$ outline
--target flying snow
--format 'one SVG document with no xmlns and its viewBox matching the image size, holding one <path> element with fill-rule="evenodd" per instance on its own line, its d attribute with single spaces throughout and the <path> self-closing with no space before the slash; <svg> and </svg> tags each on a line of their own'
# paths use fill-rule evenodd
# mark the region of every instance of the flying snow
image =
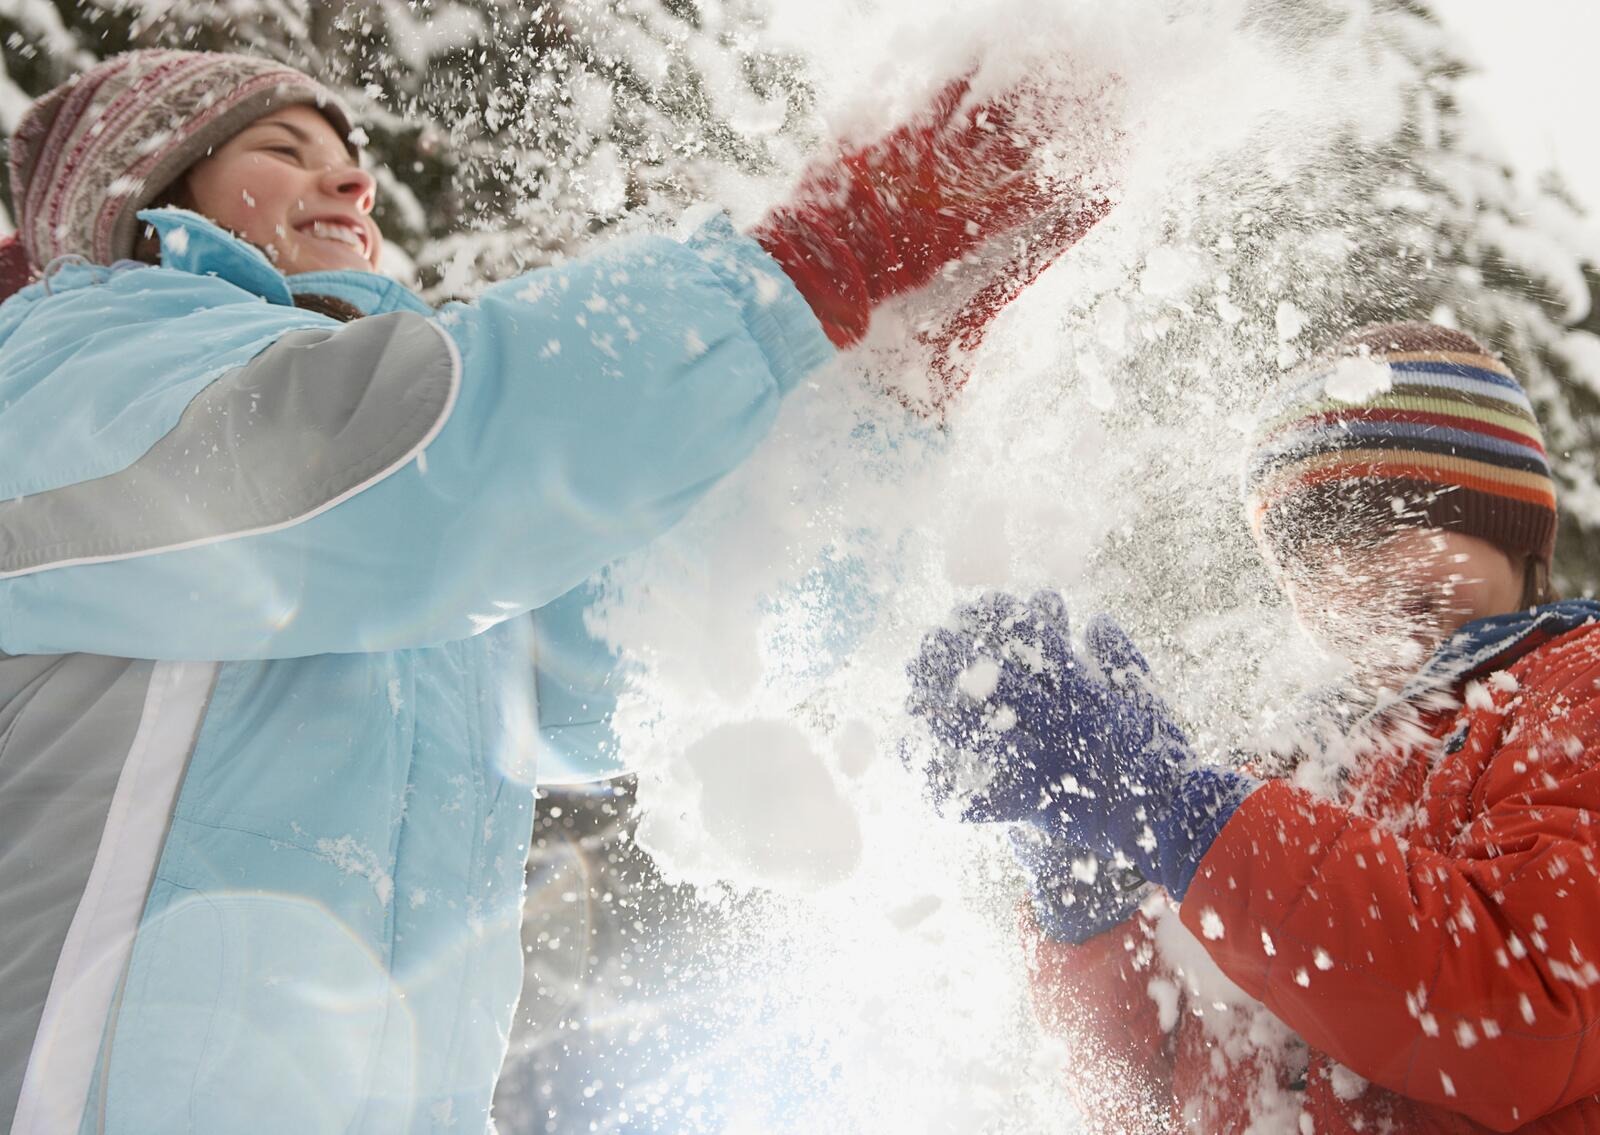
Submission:
<svg viewBox="0 0 1600 1135">
<path fill-rule="evenodd" d="M 1079 627 L 1094 610 L 1111 609 L 1150 655 L 1155 679 L 1206 753 L 1243 743 L 1263 706 L 1283 706 L 1339 669 L 1293 632 L 1251 547 L 1236 495 L 1244 449 L 1264 389 L 1347 317 L 1340 304 L 1367 284 L 1343 206 L 1368 188 L 1344 180 L 1350 148 L 1395 137 L 1415 103 L 1392 37 L 1358 6 L 1314 25 L 1254 20 L 1245 0 L 1074 0 L 986 5 L 828 2 L 774 9 L 772 36 L 808 57 L 819 85 L 819 133 L 863 139 L 883 130 L 981 57 L 973 88 L 999 91 L 1020 80 L 1061 93 L 1061 121 L 1049 124 L 1057 163 L 1079 158 L 1117 200 L 1113 212 L 999 317 L 944 413 L 925 413 L 931 360 L 905 344 L 939 317 L 925 295 L 891 306 L 860 349 L 843 356 L 790 397 L 768 442 L 662 540 L 612 570 L 598 629 L 627 655 L 635 672 L 617 717 L 624 751 L 639 772 L 640 843 L 670 876 L 754 906 L 767 920 L 759 946 L 783 960 L 768 979 L 794 995 L 749 1018 L 750 1037 L 786 1036 L 784 1077 L 803 1064 L 829 1094 L 829 1114 L 856 1130 L 1058 1131 L 1065 1104 L 1049 1076 L 1018 1082 L 1050 1049 L 1032 1021 L 1015 911 L 1025 892 L 1000 831 L 939 818 L 921 797 L 925 740 L 904 714 L 905 666 L 925 631 L 986 589 L 1060 589 Z M 726 183 L 735 219 L 747 224 L 780 197 L 788 176 Z M 1328 397 L 1353 400 L 1388 387 L 1387 368 L 1353 359 L 1328 379 Z M 961 679 L 974 698 L 993 691 L 996 675 L 976 666 Z"/>
</svg>

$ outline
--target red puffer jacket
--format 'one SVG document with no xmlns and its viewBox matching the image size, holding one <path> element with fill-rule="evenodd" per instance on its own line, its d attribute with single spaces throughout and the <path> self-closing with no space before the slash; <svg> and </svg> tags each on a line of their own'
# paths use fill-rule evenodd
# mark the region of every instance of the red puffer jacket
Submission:
<svg viewBox="0 0 1600 1135">
<path fill-rule="evenodd" d="M 1359 784 L 1338 803 L 1277 780 L 1247 797 L 1207 854 L 1180 910 L 1149 913 L 1076 947 L 1030 934 L 1040 1015 L 1073 1042 L 1071 1077 L 1093 1130 L 1135 1133 L 1344 1133 L 1600 1132 L 1600 692 L 1600 627 L 1590 622 L 1553 637 L 1533 634 L 1460 685 L 1461 705 L 1423 718 L 1433 742 L 1363 764 Z"/>
</svg>

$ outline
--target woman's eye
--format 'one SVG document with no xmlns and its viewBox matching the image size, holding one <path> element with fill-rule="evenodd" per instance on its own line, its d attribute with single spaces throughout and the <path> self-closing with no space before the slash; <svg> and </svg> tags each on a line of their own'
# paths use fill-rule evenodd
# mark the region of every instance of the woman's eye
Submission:
<svg viewBox="0 0 1600 1135">
<path fill-rule="evenodd" d="M 294 147 L 286 146 L 269 146 L 265 148 L 267 152 L 285 155 L 292 158 L 298 158 L 298 152 Z"/>
</svg>

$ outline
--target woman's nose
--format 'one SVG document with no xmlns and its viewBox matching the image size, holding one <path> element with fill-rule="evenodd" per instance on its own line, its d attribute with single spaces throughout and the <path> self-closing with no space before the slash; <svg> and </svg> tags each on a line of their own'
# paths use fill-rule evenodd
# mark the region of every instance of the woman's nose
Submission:
<svg viewBox="0 0 1600 1135">
<path fill-rule="evenodd" d="M 328 170 L 324 176 L 323 186 L 325 191 L 338 198 L 352 202 L 361 213 L 369 214 L 375 206 L 376 184 L 373 175 L 360 167 L 350 166 L 342 168 Z"/>
</svg>

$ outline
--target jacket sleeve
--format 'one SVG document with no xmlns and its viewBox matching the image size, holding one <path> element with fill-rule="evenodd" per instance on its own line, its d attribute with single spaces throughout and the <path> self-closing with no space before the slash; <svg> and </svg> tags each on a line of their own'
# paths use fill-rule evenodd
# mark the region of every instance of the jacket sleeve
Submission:
<svg viewBox="0 0 1600 1135">
<path fill-rule="evenodd" d="M 621 654 L 588 625 L 587 615 L 602 593 L 598 581 L 590 581 L 533 613 L 533 632 L 539 730 L 539 781 L 541 786 L 585 784 L 627 773 L 612 722 L 626 674 Z"/>
<path fill-rule="evenodd" d="M 109 475 L 63 480 L 0 502 L 0 651 L 19 653 L 76 651 L 160 659 L 277 657 L 423 646 L 461 638 L 562 596 L 603 565 L 661 533 L 750 451 L 771 425 L 783 393 L 833 353 L 808 307 L 764 252 L 718 217 L 684 243 L 659 237 L 624 241 L 599 255 L 496 285 L 474 303 L 450 305 L 434 318 L 406 311 L 285 332 L 243 362 L 221 365 L 222 350 L 189 361 L 206 380 L 168 431 Z M 162 319 L 128 319 L 115 329 L 127 358 L 164 350 L 172 341 L 229 343 L 230 327 L 271 307 L 252 299 Z M 95 292 L 96 319 L 112 320 L 170 272 L 123 271 Z M 71 351 L 56 351 L 35 403 L 80 364 Z M 102 447 L 126 444 L 112 428 L 95 436 Z"/>
<path fill-rule="evenodd" d="M 1227 973 L 1312 1045 L 1376 1083 L 1418 1101 L 1466 1116 L 1492 1130 L 1511 1131 L 1600 1089 L 1600 917 L 1600 867 L 1595 861 L 1600 825 L 1600 634 L 1580 632 L 1541 649 L 1508 672 L 1515 679 L 1469 689 L 1470 726 L 1434 772 L 1421 803 L 1424 831 L 1448 834 L 1409 842 L 1383 825 L 1279 780 L 1248 797 L 1208 853 L 1182 907 L 1182 919 Z"/>
<path fill-rule="evenodd" d="M 1156 974 L 1153 925 L 1143 913 L 1080 944 L 1052 940 L 1041 932 L 1029 903 L 1022 912 L 1024 946 L 1029 959 L 1036 1010 L 1042 1024 L 1069 1044 L 1069 1058 L 1063 1073 L 1090 1132 L 1117 1132 L 1123 1135 L 1165 1135 L 1178 1129 L 1173 1093 L 1172 1021 L 1166 1021 L 1149 985 Z"/>
</svg>

